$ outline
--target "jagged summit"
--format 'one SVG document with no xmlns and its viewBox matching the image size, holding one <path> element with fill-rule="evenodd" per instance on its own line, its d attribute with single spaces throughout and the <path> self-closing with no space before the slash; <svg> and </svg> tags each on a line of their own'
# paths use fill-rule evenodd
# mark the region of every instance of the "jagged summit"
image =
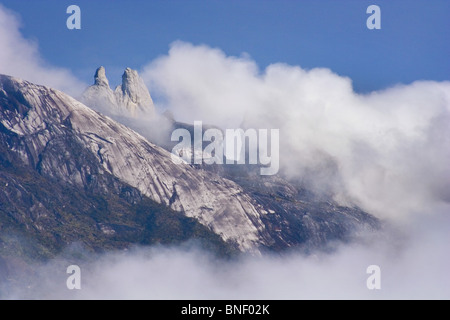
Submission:
<svg viewBox="0 0 450 320">
<path fill-rule="evenodd" d="M 123 94 L 127 94 L 131 96 L 135 95 L 136 92 L 135 92 L 138 87 L 142 87 L 142 85 L 146 89 L 145 85 L 142 80 L 138 74 L 138 72 L 130 68 L 126 68 L 122 76 L 122 84 L 123 85 L 119 86 L 123 93 Z"/>
<path fill-rule="evenodd" d="M 132 110 L 136 108 L 140 108 L 144 110 L 152 109 L 154 108 L 152 99 L 148 90 L 143 80 L 139 75 L 138 72 L 129 68 L 126 68 L 122 76 L 122 84 L 116 88 L 115 93 L 116 96 L 121 105 L 124 105 L 127 109 Z"/>
<path fill-rule="evenodd" d="M 139 75 L 137 71 L 130 68 L 126 68 L 122 76 L 122 84 L 116 87 L 114 91 L 110 88 L 105 69 L 102 65 L 96 70 L 94 78 L 95 80 L 93 85 L 87 88 L 80 99 L 82 102 L 93 109 L 110 116 L 131 117 L 137 117 L 143 114 L 150 115 L 154 115 L 154 105 L 149 92 L 143 80 Z"/>
<path fill-rule="evenodd" d="M 109 82 L 106 76 L 105 68 L 102 66 L 96 70 L 94 78 L 95 78 L 95 82 L 94 85 L 101 86 L 105 86 L 109 88 Z"/>
</svg>

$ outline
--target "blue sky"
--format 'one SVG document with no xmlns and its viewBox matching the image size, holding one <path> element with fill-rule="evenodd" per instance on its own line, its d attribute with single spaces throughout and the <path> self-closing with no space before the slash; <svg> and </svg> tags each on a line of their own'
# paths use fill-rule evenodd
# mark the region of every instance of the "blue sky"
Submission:
<svg viewBox="0 0 450 320">
<path fill-rule="evenodd" d="M 360 92 L 382 89 L 397 83 L 409 83 L 415 80 L 448 80 L 450 72 L 450 43 L 449 39 L 450 21 L 450 1 L 443 0 L 379 1 L 354 0 L 350 1 L 241 0 L 237 1 L 189 0 L 117 1 L 95 0 L 73 1 L 49 0 L 30 1 L 24 0 L 0 0 L 1 4 L 17 13 L 22 21 L 22 35 L 38 43 L 41 55 L 50 64 L 69 69 L 84 82 L 91 83 L 95 69 L 100 65 L 105 65 L 112 85 L 116 85 L 125 66 L 139 69 L 155 58 L 168 52 L 170 43 L 178 40 L 220 48 L 228 55 L 240 55 L 245 51 L 257 62 L 261 69 L 272 63 L 283 62 L 305 68 L 326 67 L 341 75 L 351 77 L 355 91 Z M 66 8 L 73 3 L 79 5 L 82 12 L 82 30 L 68 30 L 66 26 Z M 366 26 L 366 9 L 371 3 L 381 7 L 381 30 L 369 30 Z"/>
</svg>

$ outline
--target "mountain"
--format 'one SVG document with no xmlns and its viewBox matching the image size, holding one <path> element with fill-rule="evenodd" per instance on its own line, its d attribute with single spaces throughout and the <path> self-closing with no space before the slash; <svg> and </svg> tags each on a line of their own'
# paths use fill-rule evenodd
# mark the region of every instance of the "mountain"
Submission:
<svg viewBox="0 0 450 320">
<path fill-rule="evenodd" d="M 108 152 L 99 150 L 93 152 L 89 145 L 105 139 L 116 140 L 121 133 L 126 144 L 127 138 L 140 140 L 144 148 L 151 148 L 143 139 L 133 132 L 96 113 L 63 93 L 6 76 L 0 76 L 0 261 L 0 266 L 11 260 L 47 259 L 54 256 L 73 243 L 81 243 L 90 250 L 97 251 L 126 248 L 134 244 L 167 244 L 195 240 L 221 254 L 228 254 L 236 250 L 234 246 L 225 243 L 220 237 L 198 221 L 157 202 L 112 174 L 107 163 Z M 110 131 L 102 127 L 109 136 L 102 137 L 77 127 L 88 118 L 87 126 L 93 125 L 110 126 Z M 130 148 L 124 147 L 130 153 Z"/>
<path fill-rule="evenodd" d="M 83 94 L 80 100 L 86 104 L 89 104 L 93 109 L 110 115 L 130 117 L 135 118 L 141 115 L 151 116 L 155 113 L 153 101 L 147 88 L 144 83 L 143 79 L 136 73 L 138 72 L 127 67 L 122 76 L 122 84 L 116 87 L 114 91 L 110 88 L 106 73 L 105 68 L 101 66 L 95 71 L 94 84 L 87 89 Z"/>
<path fill-rule="evenodd" d="M 221 252 L 241 251 L 258 253 L 264 250 L 283 250 L 290 247 L 299 247 L 309 250 L 326 246 L 332 240 L 349 241 L 359 229 L 379 229 L 380 223 L 376 218 L 356 208 L 341 207 L 328 199 L 320 199 L 280 177 L 262 177 L 254 173 L 254 169 L 241 166 L 210 166 L 177 164 L 172 161 L 170 152 L 156 145 L 133 130 L 90 108 L 62 92 L 12 77 L 0 75 L 0 187 L 0 240 L 6 253 L 19 252 L 25 257 L 54 255 L 72 242 L 80 242 L 95 251 L 116 248 L 125 248 L 131 244 L 178 243 L 191 239 L 196 239 Z M 143 91 L 137 73 L 126 70 L 121 92 L 134 101 L 144 101 L 137 98 Z M 109 86 L 103 70 L 99 68 L 96 73 L 94 85 L 88 91 L 108 92 Z M 110 110 L 127 109 L 127 98 L 121 100 L 114 98 Z M 100 95 L 106 107 L 112 96 L 108 94 Z"/>
<path fill-rule="evenodd" d="M 224 239 L 236 242 L 239 248 L 244 251 L 258 250 L 258 247 L 268 245 L 271 238 L 265 232 L 263 223 L 260 218 L 262 209 L 236 184 L 231 181 L 206 172 L 197 170 L 188 165 L 173 163 L 169 152 L 151 143 L 132 130 L 96 112 L 61 92 L 2 75 L 1 80 L 1 113 L 2 139 L 7 142 L 9 151 L 20 158 L 23 162 L 36 170 L 39 174 L 77 188 L 92 190 L 94 192 L 108 194 L 115 184 L 105 177 L 114 177 L 155 201 L 194 218 Z"/>
<path fill-rule="evenodd" d="M 198 171 L 218 176 L 233 182 L 241 188 L 254 203 L 263 226 L 264 239 L 261 243 L 263 247 L 273 250 L 283 250 L 290 247 L 300 247 L 310 250 L 317 248 L 322 248 L 333 240 L 346 241 L 351 240 L 359 230 L 375 230 L 381 226 L 378 220 L 357 208 L 341 206 L 332 200 L 332 195 L 316 195 L 303 185 L 295 181 L 290 181 L 279 174 L 275 176 L 259 176 L 259 166 L 245 165 L 202 165 L 190 165 Z M 177 142 L 170 141 L 171 133 L 177 129 L 185 129 L 189 131 L 192 139 L 194 138 L 194 129 L 192 124 L 187 124 L 176 121 L 170 111 L 166 111 L 164 115 L 155 114 L 153 118 L 146 117 L 131 120 L 124 117 L 118 117 L 107 108 L 106 114 L 125 124 L 160 146 L 170 152 Z M 202 134 L 209 128 L 219 129 L 215 126 L 204 124 Z M 191 155 L 202 150 L 194 150 L 194 141 L 192 141 Z M 95 109 L 95 105 L 85 99 L 87 105 Z M 103 101 L 106 105 L 108 101 Z"/>
</svg>

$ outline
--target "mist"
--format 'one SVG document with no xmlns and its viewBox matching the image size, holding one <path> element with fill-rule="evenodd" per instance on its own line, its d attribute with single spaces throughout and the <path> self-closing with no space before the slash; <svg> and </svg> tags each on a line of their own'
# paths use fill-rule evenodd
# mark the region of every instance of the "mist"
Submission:
<svg viewBox="0 0 450 320">
<path fill-rule="evenodd" d="M 83 258 L 57 258 L 45 265 L 37 266 L 28 275 L 30 280 L 24 284 L 11 286 L 0 295 L 1 299 L 276 299 L 450 299 L 450 287 L 448 245 L 450 238 L 448 231 L 449 217 L 448 212 L 425 220 L 422 216 L 412 219 L 406 228 L 393 228 L 383 233 L 368 236 L 361 242 L 338 246 L 334 253 L 319 253 L 307 255 L 293 251 L 278 255 L 267 255 L 255 257 L 245 255 L 229 260 L 222 260 L 193 246 L 137 248 L 122 252 L 87 256 Z M 69 290 L 66 286 L 66 267 L 75 264 L 81 268 L 81 290 Z M 372 264 L 380 267 L 381 289 L 369 290 L 366 284 L 369 275 L 366 268 Z"/>
</svg>

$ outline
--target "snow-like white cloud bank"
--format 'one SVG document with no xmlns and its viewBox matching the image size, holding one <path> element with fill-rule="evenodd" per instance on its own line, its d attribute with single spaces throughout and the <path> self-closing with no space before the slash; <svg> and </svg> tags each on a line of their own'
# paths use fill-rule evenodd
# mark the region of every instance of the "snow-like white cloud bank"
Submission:
<svg viewBox="0 0 450 320">
<path fill-rule="evenodd" d="M 384 218 L 406 218 L 409 214 L 450 207 L 450 82 L 418 81 L 409 85 L 400 85 L 384 90 L 363 95 L 354 93 L 350 79 L 338 75 L 327 69 L 319 68 L 310 70 L 279 63 L 269 66 L 261 72 L 255 62 L 246 55 L 239 57 L 226 56 L 221 50 L 182 42 L 175 42 L 167 55 L 160 57 L 145 67 L 142 74 L 152 93 L 163 98 L 161 107 L 170 109 L 178 120 L 191 123 L 196 120 L 218 125 L 224 128 L 280 128 L 280 156 L 281 170 L 290 177 L 303 180 L 316 190 L 330 192 L 342 203 L 355 203 L 370 212 Z"/>
<path fill-rule="evenodd" d="M 24 79 L 35 83 L 52 87 L 73 95 L 79 95 L 87 86 L 70 73 L 70 71 L 52 66 L 44 61 L 39 52 L 37 43 L 28 39 L 24 38 L 20 31 L 21 24 L 20 19 L 17 15 L 0 4 L 0 74 L 4 74 Z"/>
<path fill-rule="evenodd" d="M 37 268 L 31 273 L 32 281 L 25 285 L 12 287 L 8 292 L 4 291 L 0 298 L 71 299 L 450 299 L 450 287 L 448 245 L 450 238 L 447 227 L 450 222 L 450 215 L 434 215 L 432 219 L 420 218 L 408 227 L 408 233 L 390 233 L 365 239 L 367 243 L 341 246 L 335 254 L 318 254 L 310 256 L 294 253 L 285 256 L 243 257 L 235 261 L 219 261 L 208 254 L 195 249 L 165 248 L 136 249 L 126 253 L 109 254 L 92 259 L 90 263 L 74 259 L 53 261 L 48 265 Z M 81 267 L 80 290 L 68 290 L 65 281 L 70 275 L 66 273 L 66 267 L 76 263 Z M 367 286 L 368 275 L 367 268 L 372 264 L 380 267 L 380 289 L 370 290 Z"/>
</svg>

